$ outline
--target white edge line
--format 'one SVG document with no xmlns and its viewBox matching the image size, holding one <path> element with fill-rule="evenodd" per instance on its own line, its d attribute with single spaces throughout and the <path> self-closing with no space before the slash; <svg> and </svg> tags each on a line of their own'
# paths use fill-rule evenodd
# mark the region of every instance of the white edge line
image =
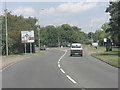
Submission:
<svg viewBox="0 0 120 90">
<path fill-rule="evenodd" d="M 1 72 L 15 64 L 19 62 L 20 61 L 15 61 L 17 62 L 14 62 L 8 65 L 3 68 L 2 69 L 1 71 L 0 69 Z"/>
<path fill-rule="evenodd" d="M 8 68 L 16 63 L 17 62 L 13 63 L 12 63 L 2 69 L 2 71 Z"/>
<path fill-rule="evenodd" d="M 66 75 L 70 81 L 72 81 L 75 85 L 77 82 L 76 81 L 72 79 L 69 75 Z"/>
<path fill-rule="evenodd" d="M 62 73 L 64 73 L 66 72 L 61 68 L 60 69 Z"/>
<path fill-rule="evenodd" d="M 18 61 L 17 61 L 10 64 L 2 68 L 0 71 L 1 72 L 13 65 L 21 61 L 22 60 Z M 26 57 L 26 59 L 28 58 L 30 57 Z"/>
</svg>

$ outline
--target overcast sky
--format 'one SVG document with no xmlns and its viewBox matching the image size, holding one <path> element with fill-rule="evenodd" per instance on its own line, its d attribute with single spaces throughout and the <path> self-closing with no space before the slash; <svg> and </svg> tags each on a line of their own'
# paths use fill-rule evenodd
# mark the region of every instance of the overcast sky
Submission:
<svg viewBox="0 0 120 90">
<path fill-rule="evenodd" d="M 77 26 L 83 29 L 81 30 L 87 33 L 92 31 L 93 32 L 98 29 L 100 29 L 102 24 L 109 21 L 109 17 L 110 17 L 108 13 L 105 13 L 106 7 L 110 6 L 109 5 L 109 2 L 7 2 L 7 9 L 13 13 L 11 14 L 18 15 L 23 15 L 25 17 L 30 17 L 28 16 L 39 18 L 40 24 L 40 25 L 44 26 L 49 25 L 53 25 L 57 26 L 63 24 L 67 24 L 65 23 L 72 25 Z M 4 3 L 2 3 L 2 9 L 4 9 Z"/>
</svg>

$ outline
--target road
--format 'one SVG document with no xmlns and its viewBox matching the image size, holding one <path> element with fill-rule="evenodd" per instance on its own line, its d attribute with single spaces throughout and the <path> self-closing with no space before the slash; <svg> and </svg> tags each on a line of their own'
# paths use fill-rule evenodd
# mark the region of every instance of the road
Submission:
<svg viewBox="0 0 120 90">
<path fill-rule="evenodd" d="M 84 52 L 84 56 L 82 57 L 75 56 L 71 57 L 69 55 L 69 50 L 64 50 L 64 51 L 56 49 L 49 49 L 48 52 L 42 55 L 36 56 L 34 56 L 25 60 L 18 62 L 10 67 L 5 69 L 2 73 L 2 87 L 5 88 L 118 88 L 118 69 L 107 64 L 97 59 L 90 56 L 87 52 L 87 51 Z"/>
</svg>

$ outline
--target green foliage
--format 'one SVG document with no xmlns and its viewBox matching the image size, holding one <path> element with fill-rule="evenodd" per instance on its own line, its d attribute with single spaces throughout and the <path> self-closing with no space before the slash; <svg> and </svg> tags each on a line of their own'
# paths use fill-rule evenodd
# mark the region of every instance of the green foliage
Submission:
<svg viewBox="0 0 120 90">
<path fill-rule="evenodd" d="M 75 26 L 71 26 L 67 24 L 63 24 L 60 26 L 55 27 L 53 26 L 47 26 L 43 28 L 41 28 L 40 32 L 41 44 L 44 45 L 44 44 L 48 46 L 58 46 L 60 42 L 60 45 L 66 46 L 67 45 L 70 43 L 77 42 L 82 43 L 86 43 L 87 41 L 87 34 L 86 34 L 80 30 L 82 29 Z"/>
<path fill-rule="evenodd" d="M 37 47 L 38 45 L 38 34 L 40 34 L 40 44 L 41 46 L 45 45 L 51 47 L 61 45 L 65 46 L 69 44 L 70 43 L 78 42 L 79 43 L 87 43 L 88 41 L 87 33 L 86 35 L 85 33 L 80 30 L 82 29 L 75 26 L 71 26 L 67 24 L 62 24 L 64 25 L 58 26 L 57 27 L 50 25 L 52 26 L 48 26 L 41 28 L 40 27 L 36 25 L 37 20 L 36 18 L 28 17 L 30 18 L 25 18 L 22 16 L 20 16 L 12 15 L 9 11 L 7 15 L 8 26 L 7 24 L 8 30 L 8 42 L 9 54 L 13 54 L 24 53 L 24 45 L 25 44 L 21 43 L 21 31 L 34 30 L 35 34 L 35 43 L 34 43 Z M 0 17 L 2 17 L 2 23 L 1 21 L 2 27 L 2 36 L 1 34 L 2 40 L 2 54 L 5 55 L 6 53 L 6 36 L 5 21 L 5 17 L 4 15 Z M 30 49 L 29 48 L 29 44 L 27 44 L 27 49 Z M 41 30 L 40 31 L 40 33 L 38 33 L 38 30 Z M 39 28 L 40 29 L 37 28 L 39 27 Z M 26 50 L 28 51 L 30 50 L 28 50 Z"/>
<path fill-rule="evenodd" d="M 120 23 L 119 25 L 120 17 L 120 1 L 116 2 L 110 2 L 110 4 L 108 8 L 107 7 L 106 12 L 110 13 L 110 17 L 111 16 L 109 24 L 110 28 L 109 28 L 105 31 L 108 32 L 113 40 L 114 44 L 119 45 L 120 45 L 120 43 L 118 43 L 119 39 L 118 41 L 118 36 L 120 36 Z"/>
<path fill-rule="evenodd" d="M 21 42 L 21 31 L 32 30 L 36 30 L 36 28 L 37 28 L 35 24 L 36 24 L 37 20 L 37 19 L 29 17 L 30 18 L 25 18 L 22 16 L 18 16 L 12 15 L 9 11 L 7 15 L 7 19 L 8 23 L 7 21 L 8 35 L 8 42 L 9 54 L 15 54 L 22 53 L 24 52 L 24 48 L 22 43 Z M 3 17 L 2 22 L 2 54 L 5 55 L 6 53 L 6 47 L 5 49 L 6 45 L 6 40 L 5 36 L 6 38 L 5 21 L 5 16 L 0 16 Z"/>
<path fill-rule="evenodd" d="M 96 30 L 94 37 L 94 41 L 98 42 L 96 41 L 98 40 L 99 41 L 99 45 L 103 45 L 103 42 L 105 41 L 103 41 L 105 37 L 105 33 L 106 34 L 104 31 L 100 30 Z"/>
</svg>

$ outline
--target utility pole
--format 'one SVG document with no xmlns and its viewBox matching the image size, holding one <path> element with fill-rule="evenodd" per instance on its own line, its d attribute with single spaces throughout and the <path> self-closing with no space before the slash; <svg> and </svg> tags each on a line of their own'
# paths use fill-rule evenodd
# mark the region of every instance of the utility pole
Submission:
<svg viewBox="0 0 120 90">
<path fill-rule="evenodd" d="M 8 56 L 8 36 L 7 23 L 7 11 L 6 4 L 6 0 L 5 2 L 5 23 L 6 35 L 6 56 Z"/>
</svg>

